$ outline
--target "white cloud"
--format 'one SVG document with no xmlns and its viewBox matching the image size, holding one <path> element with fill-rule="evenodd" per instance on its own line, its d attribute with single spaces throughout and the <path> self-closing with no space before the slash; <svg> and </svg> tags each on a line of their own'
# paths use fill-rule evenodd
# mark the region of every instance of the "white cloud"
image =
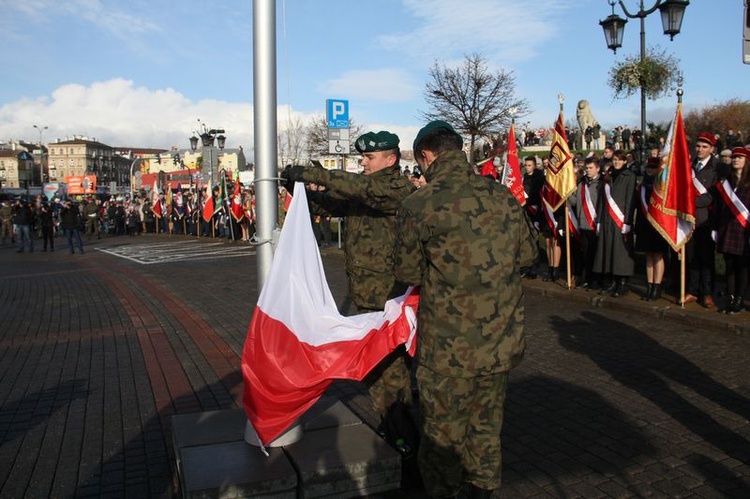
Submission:
<svg viewBox="0 0 750 499">
<path fill-rule="evenodd" d="M 372 70 L 356 70 L 345 72 L 342 76 L 327 81 L 319 87 L 319 91 L 324 92 L 328 95 L 335 95 L 357 100 L 370 101 L 392 102 L 407 101 L 414 98 L 420 90 L 418 85 L 413 81 L 413 77 L 406 70 L 385 68 Z"/>
<path fill-rule="evenodd" d="M 24 99 L 0 106 L 0 137 L 37 141 L 36 130 L 31 129 L 33 124 L 50 126 L 45 133 L 45 142 L 77 135 L 85 135 L 114 146 L 153 147 L 189 147 L 188 139 L 192 132 L 200 126 L 196 119 L 202 119 L 209 127 L 226 129 L 227 147 L 242 145 L 246 148 L 252 143 L 253 129 L 252 125 L 253 115 L 252 105 L 248 103 L 235 103 L 208 99 L 194 102 L 172 88 L 152 90 L 134 85 L 133 81 L 117 78 L 85 86 L 71 83 L 58 88 L 51 95 L 34 99 Z"/>
<path fill-rule="evenodd" d="M 32 125 L 49 126 L 42 137 L 45 143 L 71 138 L 75 135 L 82 135 L 112 146 L 167 148 L 174 146 L 183 149 L 189 148 L 189 137 L 200 128 L 199 119 L 209 127 L 226 129 L 227 148 L 243 147 L 249 160 L 253 157 L 253 106 L 249 103 L 206 99 L 194 102 L 172 88 L 154 90 L 135 85 L 131 80 L 117 78 L 88 85 L 70 84 L 59 87 L 49 96 L 20 100 L 0 106 L 0 142 L 11 139 L 32 142 L 39 141 L 38 131 Z M 277 108 L 277 133 L 286 129 L 290 120 L 306 124 L 320 115 L 300 113 L 284 104 Z"/>
<path fill-rule="evenodd" d="M 428 2 L 417 0 L 404 0 L 405 9 L 417 19 L 418 28 L 408 33 L 380 36 L 379 41 L 385 48 L 407 54 L 424 61 L 430 66 L 435 59 L 442 60 L 473 52 L 492 53 L 494 59 L 508 63 L 529 60 L 551 39 L 559 32 L 560 13 L 570 8 L 571 1 L 551 0 L 536 0 L 532 2 L 519 2 L 515 0 L 463 0 L 458 7 L 456 0 L 435 0 Z"/>
</svg>

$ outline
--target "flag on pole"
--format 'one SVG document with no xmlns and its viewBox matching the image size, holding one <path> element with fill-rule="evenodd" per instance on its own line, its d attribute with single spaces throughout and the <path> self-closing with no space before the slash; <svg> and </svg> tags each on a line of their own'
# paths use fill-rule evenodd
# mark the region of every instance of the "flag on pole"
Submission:
<svg viewBox="0 0 750 499">
<path fill-rule="evenodd" d="M 418 296 L 411 288 L 403 296 L 387 301 L 384 310 L 347 317 L 340 315 L 327 283 L 320 255 L 312 229 L 304 186 L 298 183 L 289 213 L 286 218 L 268 275 L 257 302 L 245 342 L 242 361 L 244 409 L 262 444 L 267 444 L 277 438 L 316 402 L 334 379 L 360 380 L 396 347 L 403 343 L 412 356 L 416 348 L 416 311 Z"/>
<path fill-rule="evenodd" d="M 526 203 L 526 195 L 523 184 L 523 178 L 521 174 L 514 128 L 514 124 L 511 122 L 508 138 L 508 148 L 505 157 L 503 172 L 501 180 L 523 207 Z"/>
<path fill-rule="evenodd" d="M 244 216 L 244 212 L 242 200 L 241 184 L 240 184 L 239 180 L 235 180 L 235 185 L 233 194 L 231 200 L 231 212 L 234 219 L 239 222 Z"/>
<path fill-rule="evenodd" d="M 691 237 L 695 224 L 695 191 L 693 187 L 692 171 L 682 115 L 682 105 L 678 104 L 675 118 L 670 127 L 665 145 L 661 155 L 660 169 L 654 182 L 654 186 L 648 202 L 648 213 L 647 218 L 652 225 L 667 241 L 674 250 L 679 252 Z"/>
<path fill-rule="evenodd" d="M 172 212 L 173 204 L 173 196 L 171 186 L 168 186 L 166 190 L 165 212 L 165 214 L 169 216 Z"/>
<path fill-rule="evenodd" d="M 160 201 L 159 196 L 159 190 L 157 181 L 155 179 L 152 191 L 152 211 L 155 217 L 160 218 L 164 215 Z"/>
<path fill-rule="evenodd" d="M 549 166 L 545 174 L 546 183 L 550 190 L 556 194 L 556 203 L 551 206 L 553 211 L 557 210 L 564 201 L 575 191 L 577 183 L 573 160 L 569 148 L 567 138 L 564 127 L 563 112 L 561 110 L 554 128 L 554 136 L 550 152 L 550 157 Z"/>
<path fill-rule="evenodd" d="M 205 222 L 209 223 L 211 220 L 215 212 L 215 205 L 212 192 L 211 192 L 210 186 L 206 188 L 205 201 L 202 212 L 202 216 Z"/>
</svg>

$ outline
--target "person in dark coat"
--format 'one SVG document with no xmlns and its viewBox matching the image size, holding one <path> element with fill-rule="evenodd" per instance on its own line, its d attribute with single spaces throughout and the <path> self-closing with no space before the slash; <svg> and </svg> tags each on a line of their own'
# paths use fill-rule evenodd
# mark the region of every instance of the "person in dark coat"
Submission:
<svg viewBox="0 0 750 499">
<path fill-rule="evenodd" d="M 43 252 L 47 251 L 48 243 L 51 252 L 54 252 L 54 216 L 52 208 L 48 203 L 45 202 L 41 204 L 40 213 L 40 223 L 43 241 Z"/>
<path fill-rule="evenodd" d="M 584 175 L 579 183 L 575 193 L 569 199 L 569 204 L 575 215 L 579 225 L 580 243 L 580 282 L 576 284 L 578 288 L 597 290 L 601 288 L 601 275 L 593 271 L 598 239 L 597 225 L 600 223 L 597 207 L 600 202 L 602 186 L 602 177 L 599 164 L 595 157 L 589 157 L 584 160 Z"/>
<path fill-rule="evenodd" d="M 638 205 L 637 217 L 634 231 L 635 239 L 635 250 L 645 253 L 646 261 L 647 291 L 641 299 L 645 301 L 655 301 L 661 297 L 662 283 L 665 271 L 665 255 L 670 248 L 666 240 L 653 226 L 647 219 L 648 204 L 660 166 L 660 158 L 648 158 L 643 179 L 637 191 L 638 200 L 636 204 Z"/>
<path fill-rule="evenodd" d="M 75 237 L 80 253 L 84 253 L 80 229 L 81 225 L 81 219 L 78 207 L 72 205 L 71 201 L 67 200 L 64 204 L 61 210 L 61 225 L 66 235 L 69 249 L 71 254 L 75 253 L 73 240 Z"/>
<path fill-rule="evenodd" d="M 527 155 L 524 159 L 523 185 L 526 196 L 526 201 L 524 208 L 529 219 L 533 223 L 538 231 L 541 212 L 541 190 L 545 183 L 544 173 L 536 167 L 536 157 Z M 532 268 L 523 267 L 521 270 L 521 275 L 530 279 L 535 279 L 537 275 L 536 271 Z"/>
<path fill-rule="evenodd" d="M 749 281 L 750 253 L 749 229 L 750 221 L 738 213 L 747 213 L 750 203 L 750 169 L 746 166 L 750 157 L 750 150 L 743 147 L 735 147 L 732 151 L 731 173 L 718 187 L 719 194 L 718 198 L 724 201 L 717 202 L 717 229 L 716 234 L 718 251 L 723 254 L 726 269 L 725 273 L 727 289 L 727 302 L 722 311 L 729 314 L 736 314 L 743 310 L 743 295 Z M 732 192 L 736 196 L 732 200 Z"/>
<path fill-rule="evenodd" d="M 713 133 L 704 132 L 698 135 L 695 146 L 696 156 L 693 161 L 693 170 L 700 187 L 695 199 L 695 228 L 690 240 L 686 245 L 686 259 L 688 270 L 688 284 L 684 302 L 689 303 L 698 301 L 706 308 L 714 308 L 715 304 L 712 296 L 715 272 L 715 243 L 711 235 L 712 227 L 710 216 L 717 193 L 715 185 L 718 180 L 726 176 L 725 169 L 713 153 L 716 143 L 716 139 Z"/>
<path fill-rule="evenodd" d="M 610 293 L 612 297 L 619 297 L 626 293 L 628 278 L 633 275 L 634 267 L 633 252 L 632 230 L 636 181 L 636 175 L 625 167 L 627 160 L 626 155 L 621 149 L 613 154 L 611 172 L 604 182 L 599 211 L 600 230 L 593 270 L 602 274 L 611 276 L 610 284 L 601 291 L 602 295 Z"/>
</svg>

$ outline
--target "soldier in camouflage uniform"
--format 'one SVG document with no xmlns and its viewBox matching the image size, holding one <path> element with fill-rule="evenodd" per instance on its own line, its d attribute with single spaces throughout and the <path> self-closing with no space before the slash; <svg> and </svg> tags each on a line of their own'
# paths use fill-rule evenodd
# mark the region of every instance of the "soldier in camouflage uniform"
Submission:
<svg viewBox="0 0 750 499">
<path fill-rule="evenodd" d="M 348 302 L 353 303 L 360 312 L 383 310 L 386 300 L 405 293 L 406 286 L 396 282 L 392 272 L 392 250 L 396 232 L 395 216 L 402 200 L 416 189 L 400 171 L 399 137 L 392 133 L 382 131 L 376 133 L 370 132 L 359 137 L 354 146 L 362 155 L 363 175 L 315 167 L 289 166 L 282 175 L 287 179 L 287 189 L 293 188 L 293 182 L 298 181 L 325 186 L 325 191 L 311 191 L 307 194 L 313 212 L 326 213 L 331 216 L 346 217 L 347 235 L 344 241 L 345 263 L 349 286 Z M 380 364 L 367 378 L 374 409 L 383 419 L 389 406 L 399 398 L 411 405 L 411 389 L 409 359 L 401 346 Z M 346 314 L 352 310 L 342 310 Z"/>
<path fill-rule="evenodd" d="M 85 221 L 85 232 L 89 240 L 92 235 L 96 235 L 98 240 L 100 238 L 99 223 L 99 213 L 100 209 L 99 200 L 96 200 L 89 198 L 83 209 Z"/>
<path fill-rule="evenodd" d="M 447 122 L 434 121 L 420 130 L 414 143 L 415 157 L 427 181 L 426 185 L 405 200 L 398 215 L 398 234 L 394 251 L 394 272 L 398 280 L 421 286 L 418 316 L 418 382 L 423 429 L 418 459 L 424 483 L 432 497 L 455 497 L 459 492 L 469 497 L 488 497 L 501 484 L 501 430 L 508 372 L 521 361 L 525 348 L 523 325 L 524 313 L 520 268 L 533 266 L 537 257 L 537 245 L 521 206 L 505 186 L 475 175 L 462 150 L 462 139 Z"/>
<path fill-rule="evenodd" d="M 12 227 L 12 219 L 13 213 L 10 201 L 7 199 L 2 202 L 2 206 L 0 206 L 0 237 L 2 241 L 2 244 L 5 244 L 6 238 L 10 237 L 12 243 L 15 243 L 15 236 Z"/>
</svg>

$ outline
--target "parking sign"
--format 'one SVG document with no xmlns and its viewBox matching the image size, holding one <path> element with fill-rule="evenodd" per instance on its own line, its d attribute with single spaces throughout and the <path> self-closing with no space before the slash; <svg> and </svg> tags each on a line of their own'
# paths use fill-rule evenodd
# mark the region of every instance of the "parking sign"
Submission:
<svg viewBox="0 0 750 499">
<path fill-rule="evenodd" d="M 328 128 L 349 128 L 349 104 L 348 100 L 332 99 L 326 99 L 327 121 Z"/>
</svg>

